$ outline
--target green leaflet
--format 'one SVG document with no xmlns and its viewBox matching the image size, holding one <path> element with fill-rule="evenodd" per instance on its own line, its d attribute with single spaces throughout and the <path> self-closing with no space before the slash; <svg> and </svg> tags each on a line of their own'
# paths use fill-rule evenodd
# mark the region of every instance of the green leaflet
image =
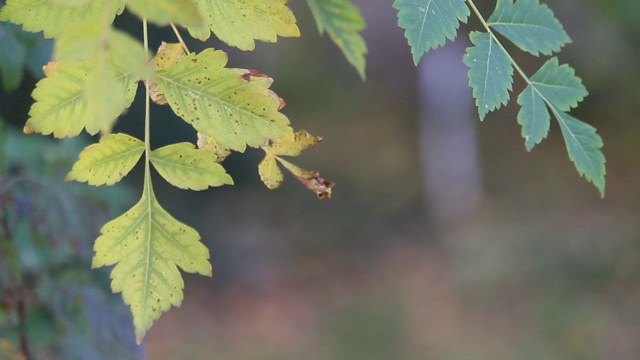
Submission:
<svg viewBox="0 0 640 360">
<path fill-rule="evenodd" d="M 147 331 L 155 320 L 172 305 L 178 306 L 182 303 L 184 283 L 178 267 L 187 272 L 211 276 L 212 270 L 209 260 L 209 251 L 200 241 L 200 236 L 194 229 L 176 220 L 159 205 L 153 192 L 150 180 L 146 179 L 142 197 L 139 202 L 124 214 L 103 226 L 100 237 L 96 240 L 94 248 L 93 268 L 116 264 L 111 273 L 113 292 L 122 292 L 124 302 L 130 306 L 134 319 L 135 330 L 138 343 L 142 341 Z"/>
<path fill-rule="evenodd" d="M 557 58 L 552 58 L 545 63 L 530 79 L 532 84 L 541 95 L 561 111 L 567 111 L 577 106 L 588 93 L 586 89 L 579 78 L 575 76 L 575 72 L 570 66 L 565 64 L 560 66 Z"/>
<path fill-rule="evenodd" d="M 555 17 L 552 11 L 545 4 L 539 4 L 538 0 L 517 0 L 514 4 L 513 0 L 498 0 L 496 8 L 488 21 L 488 25 L 495 29 L 514 43 L 521 49 L 530 53 L 536 56 L 540 53 L 548 55 L 560 50 L 562 46 L 571 41 L 571 40 L 564 30 L 561 24 Z"/>
<path fill-rule="evenodd" d="M 603 142 L 601 138 L 596 132 L 595 128 L 561 111 L 554 111 L 561 128 L 566 145 L 569 157 L 574 163 L 580 175 L 584 176 L 587 180 L 593 183 L 600 192 L 602 198 L 605 194 L 605 181 L 606 169 L 605 165 L 606 161 L 601 149 Z"/>
<path fill-rule="evenodd" d="M 270 140 L 294 135 L 289 125 L 289 119 L 278 111 L 284 102 L 270 89 L 272 79 L 256 72 L 242 69 L 225 68 L 227 57 L 224 52 L 207 49 L 199 54 L 190 54 L 176 64 L 157 72 L 158 91 L 164 94 L 168 102 L 176 114 L 191 124 L 197 130 L 205 135 L 214 137 L 221 145 L 242 152 L 247 146 L 258 147 Z"/>
<path fill-rule="evenodd" d="M 137 78 L 129 74 L 124 73 L 113 66 L 109 66 L 110 77 L 114 80 L 116 85 L 110 89 L 104 89 L 105 84 L 101 84 L 98 94 L 86 95 L 86 87 L 93 81 L 89 75 L 96 69 L 104 70 L 96 57 L 82 62 L 72 62 L 50 63 L 45 68 L 46 77 L 38 82 L 32 96 L 36 101 L 32 106 L 29 113 L 30 117 L 25 127 L 25 133 L 37 132 L 45 135 L 52 134 L 57 138 L 77 136 L 84 128 L 92 135 L 100 131 L 104 123 L 100 123 L 96 116 L 97 109 L 103 109 L 111 107 L 109 113 L 118 115 L 131 104 L 135 95 L 137 84 Z M 117 104 L 111 102 L 107 96 L 112 90 L 123 94 L 125 102 Z M 110 123 L 116 118 L 109 119 Z"/>
<path fill-rule="evenodd" d="M 4 20 L 23 25 L 24 30 L 32 32 L 36 32 L 43 31 L 46 38 L 57 37 L 70 24 L 80 19 L 90 22 L 111 23 L 116 15 L 121 14 L 124 9 L 124 0 L 113 0 L 109 1 L 97 0 L 91 0 L 79 6 L 65 6 L 54 0 L 8 0 L 6 4 L 0 12 L 0 20 Z"/>
<path fill-rule="evenodd" d="M 332 39 L 342 51 L 347 59 L 356 69 L 363 80 L 366 78 L 365 72 L 366 63 L 365 56 L 368 50 L 365 41 L 359 33 L 365 29 L 366 25 L 364 19 L 360 13 L 359 9 L 348 0 L 307 0 L 321 35 L 326 31 Z"/>
<path fill-rule="evenodd" d="M 502 47 L 498 45 L 490 34 L 477 32 L 470 33 L 470 38 L 474 46 L 468 48 L 463 60 L 465 64 L 469 67 L 469 84 L 473 90 L 473 95 L 476 100 L 476 104 L 478 108 L 480 119 L 483 120 L 487 113 L 507 104 L 509 100 L 509 92 L 512 88 L 513 78 L 513 69 L 507 55 Z"/>
<path fill-rule="evenodd" d="M 417 65 L 424 54 L 430 50 L 443 45 L 447 39 L 454 40 L 456 35 L 457 30 L 461 22 L 466 22 L 470 12 L 464 0 L 395 0 L 393 6 L 398 12 L 398 25 L 405 30 L 405 35 L 411 48 L 414 62 Z"/>
<path fill-rule="evenodd" d="M 518 122 L 522 127 L 521 135 L 525 140 L 525 146 L 527 151 L 531 151 L 535 145 L 539 143 L 547 136 L 550 125 L 550 115 L 545 104 L 544 100 L 532 85 L 528 85 L 518 97 L 517 101 L 521 108 L 517 117 Z"/>
<path fill-rule="evenodd" d="M 195 0 L 199 12 L 205 20 L 206 26 L 189 27 L 189 31 L 193 37 L 205 40 L 209 38 L 211 32 L 227 44 L 243 50 L 253 50 L 255 46 L 255 40 L 270 42 L 277 42 L 277 36 L 290 37 L 296 37 L 300 36 L 295 17 L 289 8 L 285 5 L 288 0 Z"/>
<path fill-rule="evenodd" d="M 216 157 L 213 152 L 194 149 L 194 145 L 190 143 L 179 143 L 166 146 L 151 152 L 150 159 L 153 165 L 163 178 L 173 185 L 181 189 L 202 190 L 206 189 L 210 186 L 232 185 L 233 181 L 221 165 L 216 162 Z"/>
<path fill-rule="evenodd" d="M 161 25 L 166 25 L 173 23 L 185 26 L 197 26 L 201 25 L 202 21 L 194 2 L 190 0 L 127 0 L 127 9 L 142 18 L 146 18 L 151 22 Z"/>
<path fill-rule="evenodd" d="M 139 160 L 144 150 L 144 142 L 125 134 L 111 134 L 102 137 L 99 143 L 87 146 L 80 154 L 79 159 L 74 165 L 71 172 L 66 177 L 66 181 L 75 180 L 81 182 L 88 182 L 88 184 L 97 186 L 102 185 L 111 185 L 123 179 L 131 170 Z"/>
</svg>

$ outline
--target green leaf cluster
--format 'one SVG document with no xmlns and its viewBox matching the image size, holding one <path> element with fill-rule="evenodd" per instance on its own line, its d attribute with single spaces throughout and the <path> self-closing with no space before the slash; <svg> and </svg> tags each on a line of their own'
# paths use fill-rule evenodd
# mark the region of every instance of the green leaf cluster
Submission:
<svg viewBox="0 0 640 360">
<path fill-rule="evenodd" d="M 497 0 L 496 7 L 489 18 L 485 19 L 471 0 L 395 0 L 393 5 L 398 11 L 398 25 L 404 29 L 416 64 L 426 52 L 444 44 L 447 39 L 453 40 L 461 22 L 466 22 L 471 10 L 483 24 L 483 31 L 471 31 L 470 39 L 473 46 L 469 47 L 463 60 L 469 68 L 468 77 L 481 121 L 488 113 L 508 104 L 513 86 L 514 69 L 527 84 L 517 98 L 520 109 L 517 120 L 522 127 L 522 135 L 525 140 L 525 147 L 529 151 L 546 137 L 549 131 L 551 115 L 557 120 L 564 137 L 569 157 L 579 173 L 596 186 L 602 197 L 605 191 L 605 158 L 601 150 L 603 143 L 595 128 L 571 116 L 567 112 L 576 107 L 587 95 L 587 91 L 573 69 L 567 64 L 560 65 L 556 57 L 547 60 L 533 76 L 529 77 L 519 66 L 503 44 L 499 34 L 521 50 L 534 56 L 551 55 L 571 41 L 560 22 L 549 8 L 537 0 Z"/>
</svg>

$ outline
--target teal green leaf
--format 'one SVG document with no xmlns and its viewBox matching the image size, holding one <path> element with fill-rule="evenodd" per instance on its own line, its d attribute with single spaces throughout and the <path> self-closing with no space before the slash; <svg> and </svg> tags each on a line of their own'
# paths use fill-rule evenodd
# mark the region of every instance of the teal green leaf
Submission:
<svg viewBox="0 0 640 360">
<path fill-rule="evenodd" d="M 194 1 L 188 0 L 127 0 L 127 9 L 141 18 L 146 18 L 150 21 L 158 25 L 166 25 L 173 23 L 184 26 L 199 26 L 202 22 Z"/>
<path fill-rule="evenodd" d="M 447 39 L 455 40 L 457 30 L 461 22 L 466 22 L 470 12 L 464 0 L 395 0 L 393 6 L 398 12 L 398 25 L 405 30 L 405 35 L 411 48 L 414 62 L 417 65 L 424 54 L 430 50 L 438 47 L 444 45 Z"/>
<path fill-rule="evenodd" d="M 288 37 L 299 37 L 300 33 L 294 16 L 290 9 L 286 6 L 287 0 L 195 0 L 199 12 L 205 20 L 206 26 L 192 27 L 188 28 L 192 36 L 205 41 L 212 32 L 221 40 L 229 45 L 244 50 L 254 50 L 256 40 L 267 42 L 277 42 L 277 36 Z"/>
<path fill-rule="evenodd" d="M 367 46 L 365 41 L 359 33 L 364 30 L 366 26 L 365 21 L 358 8 L 348 0 L 307 0 L 321 35 L 326 31 L 332 39 L 342 51 L 350 64 L 354 66 L 363 80 L 366 78 L 365 74 Z"/>
<path fill-rule="evenodd" d="M 221 165 L 216 162 L 216 156 L 210 151 L 206 151 L 195 149 L 193 144 L 189 143 L 179 143 L 166 146 L 151 152 L 151 162 L 163 178 L 173 185 L 181 189 L 202 190 L 206 189 L 211 186 L 233 185 L 233 181 Z"/>
<path fill-rule="evenodd" d="M 574 162 L 578 173 L 594 184 L 599 191 L 601 196 L 604 197 L 605 191 L 605 179 L 606 171 L 605 164 L 606 160 L 601 150 L 603 143 L 602 139 L 596 132 L 595 128 L 561 111 L 553 111 L 560 125 L 570 159 Z"/>
<path fill-rule="evenodd" d="M 534 146 L 542 141 L 547 136 L 550 125 L 550 115 L 543 98 L 539 94 L 532 85 L 528 85 L 518 97 L 517 101 L 521 108 L 518 114 L 517 120 L 522 127 L 522 135 L 525 140 L 525 146 L 527 151 L 531 151 Z"/>
<path fill-rule="evenodd" d="M 469 36 L 474 46 L 468 48 L 463 60 L 465 64 L 469 67 L 468 78 L 469 76 L 469 85 L 472 87 L 474 96 L 481 120 L 485 117 L 487 113 L 498 108 L 509 101 L 509 92 L 512 88 L 513 78 L 513 69 L 507 55 L 490 34 L 473 31 Z"/>
<path fill-rule="evenodd" d="M 510 40 L 521 49 L 528 52 L 536 56 L 540 53 L 548 55 L 560 50 L 562 46 L 571 41 L 560 22 L 555 17 L 552 11 L 545 4 L 540 4 L 538 0 L 516 0 L 515 3 L 511 0 L 498 0 L 497 5 L 495 10 L 489 19 L 488 24 Z"/>
<path fill-rule="evenodd" d="M 5 90 L 12 91 L 16 89 L 21 82 L 23 74 L 23 69 L 27 60 L 28 50 L 27 45 L 20 39 L 19 35 L 22 31 L 19 26 L 5 22 L 0 22 L 0 75 Z"/>
<path fill-rule="evenodd" d="M 532 85 L 541 96 L 561 111 L 567 111 L 577 106 L 579 102 L 583 100 L 588 93 L 586 89 L 583 85 L 581 79 L 575 76 L 575 72 L 570 66 L 565 64 L 560 66 L 557 58 L 554 57 L 547 61 L 530 79 Z"/>
<path fill-rule="evenodd" d="M 201 243 L 199 234 L 192 228 L 178 221 L 165 211 L 157 201 L 149 181 L 145 186 L 141 200 L 124 214 L 104 225 L 94 247 L 95 253 L 92 264 L 92 268 L 115 265 L 111 273 L 113 292 L 122 292 L 124 302 L 130 306 L 133 315 L 136 337 L 140 343 L 153 322 L 157 319 L 173 305 L 178 306 L 182 303 L 184 283 L 178 267 L 187 272 L 211 276 L 212 272 L 208 249 Z"/>
<path fill-rule="evenodd" d="M 176 114 L 192 125 L 198 131 L 205 135 L 214 137 L 222 146 L 243 152 L 246 146 L 258 147 L 271 140 L 283 137 L 294 137 L 286 116 L 279 111 L 284 102 L 269 88 L 273 80 L 265 75 L 242 69 L 225 68 L 227 57 L 224 52 L 207 49 L 199 54 L 190 54 L 174 65 L 157 72 L 158 91 L 164 94 L 169 104 Z"/>
<path fill-rule="evenodd" d="M 98 65 L 95 58 L 82 62 L 73 62 L 49 63 L 45 68 L 46 77 L 38 82 L 32 96 L 35 100 L 29 113 L 30 117 L 24 129 L 26 133 L 37 132 L 45 135 L 52 134 L 57 138 L 77 136 L 85 127 L 91 135 L 98 133 L 102 125 L 96 118 L 96 109 L 103 108 L 112 103 L 99 104 L 89 101 L 93 96 L 86 96 L 86 89 L 90 82 L 90 72 Z M 124 94 L 125 103 L 109 113 L 119 114 L 130 105 L 134 98 L 137 86 L 137 78 L 112 66 L 108 69 L 116 83 L 115 89 Z M 97 102 L 102 97 L 98 93 Z"/>
<path fill-rule="evenodd" d="M 80 6 L 65 6 L 54 0 L 8 0 L 0 12 L 0 20 L 8 21 L 22 25 L 25 31 L 36 32 L 43 31 L 46 38 L 58 37 L 68 25 L 80 19 L 91 22 L 111 23 L 116 15 L 121 14 L 124 9 L 124 0 L 114 0 L 110 1 L 96 0 L 91 0 Z"/>
<path fill-rule="evenodd" d="M 142 155 L 145 146 L 143 142 L 135 138 L 125 134 L 111 134 L 102 137 L 99 143 L 87 146 L 80 154 L 79 159 L 73 166 L 71 171 L 66 178 L 67 181 L 75 180 L 81 182 L 86 182 L 91 185 L 111 185 L 123 179 L 131 170 L 139 160 Z"/>
</svg>

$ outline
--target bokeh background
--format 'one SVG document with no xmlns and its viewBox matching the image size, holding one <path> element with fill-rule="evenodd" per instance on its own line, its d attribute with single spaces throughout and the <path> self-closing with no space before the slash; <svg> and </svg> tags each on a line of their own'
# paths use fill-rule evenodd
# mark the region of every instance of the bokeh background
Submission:
<svg viewBox="0 0 640 360">
<path fill-rule="evenodd" d="M 347 359 L 639 359 L 640 355 L 640 145 L 640 69 L 640 3 L 636 0 L 546 0 L 573 40 L 559 55 L 560 61 L 572 65 L 591 93 L 572 115 L 599 128 L 607 161 L 607 196 L 602 200 L 594 187 L 579 176 L 568 158 L 559 128 L 553 122 L 549 137 L 527 154 L 516 118 L 518 108 L 515 102 L 479 122 L 466 81 L 462 59 L 468 31 L 480 28 L 474 19 L 462 28 L 457 42 L 427 54 L 416 69 L 390 1 L 355 0 L 369 24 L 363 34 L 369 45 L 367 81 L 363 83 L 328 38 L 319 36 L 304 1 L 290 2 L 302 31 L 301 39 L 282 39 L 276 44 L 259 44 L 255 52 L 244 53 L 215 42 L 190 44 L 192 50 L 212 46 L 229 52 L 231 66 L 256 69 L 276 79 L 273 88 L 288 104 L 284 111 L 295 127 L 322 136 L 325 142 L 294 160 L 297 165 L 320 170 L 323 177 L 336 183 L 333 198 L 321 201 L 289 175 L 280 190 L 266 190 L 257 173 L 260 150 L 232 156 L 224 163 L 237 185 L 195 193 L 176 190 L 157 179 L 158 198 L 173 215 L 197 229 L 211 252 L 214 278 L 187 275 L 184 304 L 165 313 L 149 332 L 144 344 L 148 359 Z M 154 146 L 182 140 L 195 141 L 195 135 L 162 107 L 154 107 Z M 120 130 L 141 134 L 143 109 L 134 106 L 119 124 Z M 516 60 L 531 75 L 544 61 L 516 51 Z M 156 47 L 161 39 L 174 41 L 171 32 L 159 29 L 151 34 Z M 486 16 L 492 12 L 494 1 L 476 1 Z M 129 182 L 135 200 L 140 181 L 134 176 Z M 523 80 L 515 78 L 514 93 L 523 90 Z M 131 19 L 125 16 L 118 23 L 125 27 Z"/>
</svg>

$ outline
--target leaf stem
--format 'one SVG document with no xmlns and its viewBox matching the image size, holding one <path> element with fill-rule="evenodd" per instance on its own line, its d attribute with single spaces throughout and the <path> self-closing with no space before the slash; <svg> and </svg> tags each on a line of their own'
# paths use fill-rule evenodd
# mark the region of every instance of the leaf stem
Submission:
<svg viewBox="0 0 640 360">
<path fill-rule="evenodd" d="M 529 78 L 526 74 L 519 66 L 502 44 L 494 33 L 491 28 L 482 15 L 479 10 L 474 4 L 473 0 L 466 0 L 472 10 L 483 26 L 507 57 L 512 65 L 519 74 L 525 81 L 529 85 L 531 85 L 531 82 Z"/>
<path fill-rule="evenodd" d="M 182 46 L 187 54 L 191 53 L 190 52 L 178 29 L 177 28 L 173 23 L 170 23 L 170 25 L 179 41 Z"/>
<path fill-rule="evenodd" d="M 144 131 L 145 155 L 144 190 L 142 191 L 146 194 L 151 191 L 150 156 L 151 151 L 150 142 L 150 93 L 148 79 L 144 82 L 146 91 L 145 102 Z M 143 43 L 145 51 L 149 51 L 148 28 L 147 19 L 143 17 Z"/>
</svg>

